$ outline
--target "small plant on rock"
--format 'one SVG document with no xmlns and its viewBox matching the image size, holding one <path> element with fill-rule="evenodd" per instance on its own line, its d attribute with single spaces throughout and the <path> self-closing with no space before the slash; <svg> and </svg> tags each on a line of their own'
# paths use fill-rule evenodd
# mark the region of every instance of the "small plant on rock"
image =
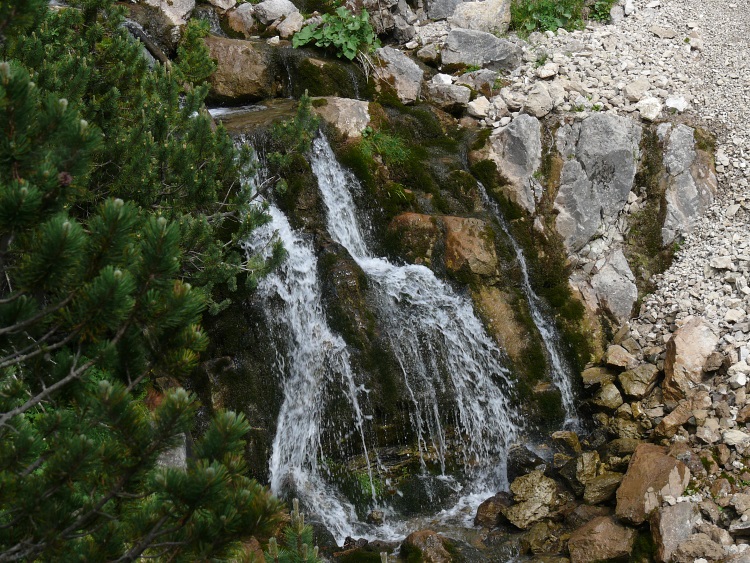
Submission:
<svg viewBox="0 0 750 563">
<path fill-rule="evenodd" d="M 528 34 L 535 31 L 555 31 L 560 28 L 571 29 L 581 28 L 583 24 L 583 14 L 584 0 L 513 0 L 511 7 L 511 27 L 521 34 Z"/>
</svg>

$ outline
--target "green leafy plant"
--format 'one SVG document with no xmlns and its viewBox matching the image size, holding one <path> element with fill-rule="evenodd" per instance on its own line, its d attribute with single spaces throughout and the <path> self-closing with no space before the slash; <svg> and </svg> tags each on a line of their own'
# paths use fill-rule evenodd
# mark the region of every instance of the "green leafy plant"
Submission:
<svg viewBox="0 0 750 563">
<path fill-rule="evenodd" d="M 368 159 L 372 159 L 376 155 L 380 157 L 386 165 L 400 165 L 407 161 L 410 155 L 409 150 L 403 139 L 394 135 L 381 131 L 374 130 L 368 126 L 363 132 L 360 147 L 362 152 Z"/>
<path fill-rule="evenodd" d="M 377 36 L 369 21 L 369 16 L 366 10 L 357 15 L 347 8 L 342 6 L 336 9 L 335 14 L 324 14 L 321 18 L 321 22 L 316 25 L 311 24 L 304 27 L 293 36 L 292 42 L 294 49 L 312 43 L 318 47 L 326 49 L 333 49 L 339 57 L 343 56 L 350 60 L 354 59 L 361 53 L 366 55 L 380 46 Z"/>
<path fill-rule="evenodd" d="M 612 7 L 616 2 L 616 0 L 597 0 L 591 8 L 589 15 L 590 19 L 605 22 L 609 21 L 610 17 L 610 11 Z"/>
<path fill-rule="evenodd" d="M 583 26 L 583 14 L 584 0 L 514 0 L 511 5 L 511 27 L 523 35 L 536 31 L 555 31 L 560 28 L 571 29 L 576 29 Z"/>
</svg>

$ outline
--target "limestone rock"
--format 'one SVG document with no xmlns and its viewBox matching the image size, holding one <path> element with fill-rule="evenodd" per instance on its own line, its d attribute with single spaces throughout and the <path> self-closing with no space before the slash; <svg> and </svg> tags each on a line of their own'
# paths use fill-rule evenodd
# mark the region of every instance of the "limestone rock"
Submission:
<svg viewBox="0 0 750 563">
<path fill-rule="evenodd" d="M 636 531 L 618 524 L 613 518 L 605 516 L 595 518 L 572 533 L 568 543 L 571 563 L 590 563 L 620 559 L 627 559 L 631 552 L 637 535 Z"/>
<path fill-rule="evenodd" d="M 296 33 L 301 30 L 304 24 L 305 20 L 304 16 L 300 12 L 296 11 L 287 15 L 283 20 L 276 28 L 277 31 L 280 37 L 287 39 L 292 37 Z"/>
<path fill-rule="evenodd" d="M 356 138 L 361 137 L 363 130 L 370 124 L 369 102 L 356 100 L 347 98 L 328 97 L 326 98 L 318 98 L 326 101 L 325 105 L 319 105 L 313 109 L 324 120 L 332 125 L 341 133 L 351 138 Z"/>
<path fill-rule="evenodd" d="M 508 41 L 482 31 L 475 31 L 456 28 L 449 33 L 442 51 L 442 63 L 448 69 L 470 66 L 486 67 L 492 70 L 513 70 L 520 62 L 521 52 L 520 48 Z"/>
<path fill-rule="evenodd" d="M 719 340 L 712 326 L 707 321 L 695 316 L 676 331 L 666 345 L 665 372 L 665 379 L 662 386 L 665 399 L 676 401 L 687 396 L 693 387 L 702 381 L 703 367 L 708 357 L 714 350 Z"/>
<path fill-rule="evenodd" d="M 476 1 L 459 3 L 455 8 L 452 16 L 448 18 L 448 22 L 454 27 L 497 34 L 505 33 L 508 29 L 511 17 L 510 10 L 511 0 L 482 0 Z"/>
<path fill-rule="evenodd" d="M 603 386 L 595 395 L 592 399 L 592 403 L 605 409 L 613 411 L 623 404 L 623 400 L 619 390 L 614 384 L 608 383 Z"/>
<path fill-rule="evenodd" d="M 256 101 L 273 96 L 272 74 L 269 67 L 269 58 L 267 48 L 263 43 L 224 38 L 216 36 L 209 36 L 205 38 L 211 57 L 217 61 L 217 70 L 210 78 L 212 96 L 225 100 L 240 101 Z"/>
<path fill-rule="evenodd" d="M 427 13 L 430 19 L 435 20 L 444 20 L 453 14 L 456 8 L 463 0 L 429 0 L 426 2 L 427 8 Z"/>
<path fill-rule="evenodd" d="M 627 202 L 628 195 L 632 188 L 640 152 L 639 147 L 642 131 L 640 125 L 628 118 L 596 113 L 575 124 L 561 127 L 558 131 L 558 147 L 565 161 L 562 170 L 559 191 L 554 203 L 557 212 L 556 227 L 569 251 L 578 251 L 596 234 L 602 223 L 609 225 L 613 223 Z"/>
<path fill-rule="evenodd" d="M 619 375 L 619 379 L 622 389 L 628 397 L 635 399 L 641 399 L 650 393 L 655 386 L 657 381 L 659 372 L 656 366 L 649 363 L 645 363 L 624 372 Z"/>
<path fill-rule="evenodd" d="M 270 24 L 283 17 L 287 17 L 293 13 L 299 11 L 293 3 L 289 0 L 264 0 L 256 5 L 255 3 L 253 12 L 255 17 L 262 23 L 266 25 Z"/>
<path fill-rule="evenodd" d="M 556 496 L 557 486 L 553 480 L 544 476 L 541 471 L 534 471 L 517 479 L 509 486 L 517 504 L 501 510 L 506 517 L 516 528 L 527 529 L 534 523 L 549 515 Z"/>
<path fill-rule="evenodd" d="M 640 101 L 651 86 L 649 80 L 646 78 L 640 78 L 624 86 L 623 93 L 626 99 L 632 102 L 636 102 Z"/>
<path fill-rule="evenodd" d="M 402 553 L 406 555 L 412 551 L 422 556 L 420 561 L 427 563 L 449 563 L 453 560 L 449 552 L 446 550 L 443 537 L 431 530 L 420 530 L 409 535 L 404 541 L 402 545 Z"/>
<path fill-rule="evenodd" d="M 195 7 L 195 0 L 142 0 L 138 2 L 144 10 L 132 10 L 131 15 L 146 31 L 154 37 L 161 47 L 168 51 L 174 51 L 181 37 L 181 29 L 185 25 Z"/>
<path fill-rule="evenodd" d="M 493 243 L 492 233 L 487 223 L 479 219 L 452 217 L 443 217 L 442 220 L 445 227 L 445 263 L 448 270 L 455 273 L 468 272 L 478 275 L 492 275 L 496 273 L 498 264 L 497 257 Z"/>
<path fill-rule="evenodd" d="M 554 104 L 547 87 L 541 82 L 537 82 L 529 92 L 526 100 L 525 109 L 527 112 L 535 117 L 540 118 L 544 117 L 552 111 Z"/>
<path fill-rule="evenodd" d="M 620 345 L 610 345 L 607 349 L 604 358 L 604 362 L 609 366 L 620 368 L 631 369 L 636 367 L 640 364 L 637 359 Z"/>
<path fill-rule="evenodd" d="M 664 448 L 651 444 L 643 443 L 638 446 L 630 461 L 627 471 L 616 494 L 617 501 L 616 514 L 619 518 L 636 525 L 643 523 L 654 509 L 660 506 L 664 496 L 669 495 L 676 498 L 680 496 L 689 483 L 690 477 L 690 471 L 684 463 L 665 454 Z"/>
<path fill-rule="evenodd" d="M 674 436 L 680 427 L 688 421 L 692 415 L 692 407 L 690 401 L 683 401 L 666 416 L 662 420 L 657 426 L 655 430 L 658 436 L 670 437 Z"/>
<path fill-rule="evenodd" d="M 504 193 L 510 199 L 530 213 L 534 213 L 536 206 L 536 201 L 542 196 L 542 187 L 533 175 L 541 164 L 542 152 L 540 123 L 536 118 L 522 113 L 506 127 L 499 129 L 490 137 L 488 158 L 494 161 L 500 174 L 509 181 L 503 188 Z"/>
<path fill-rule="evenodd" d="M 581 376 L 584 387 L 601 386 L 605 384 L 613 382 L 616 376 L 614 372 L 607 368 L 601 367 L 593 367 L 587 369 L 582 372 Z"/>
<path fill-rule="evenodd" d="M 724 559 L 724 550 L 721 545 L 711 540 L 708 535 L 702 533 L 698 533 L 692 535 L 680 544 L 674 553 L 672 560 L 675 563 L 693 563 L 697 560 L 702 559 L 705 561 L 720 561 Z"/>
<path fill-rule="evenodd" d="M 621 473 L 613 472 L 606 472 L 591 479 L 585 484 L 584 497 L 584 501 L 589 504 L 597 504 L 605 502 L 613 497 L 622 480 L 623 476 Z"/>
<path fill-rule="evenodd" d="M 670 244 L 679 236 L 683 236 L 692 231 L 696 223 L 712 204 L 718 189 L 718 183 L 711 159 L 704 154 L 700 155 L 696 152 L 694 130 L 688 126 L 680 124 L 674 127 L 669 136 L 664 157 L 665 171 L 667 175 L 667 186 L 665 191 L 666 215 L 662 229 L 662 241 L 664 245 Z"/>
<path fill-rule="evenodd" d="M 378 69 L 378 75 L 393 87 L 400 101 L 405 104 L 412 104 L 419 98 L 424 72 L 412 59 L 399 50 L 384 46 L 376 51 L 377 56 L 384 65 Z"/>
<path fill-rule="evenodd" d="M 650 522 L 651 531 L 656 549 L 657 561 L 668 563 L 677 549 L 692 533 L 695 527 L 701 520 L 700 511 L 698 505 L 687 502 L 684 502 L 660 508 L 653 513 Z"/>
<path fill-rule="evenodd" d="M 424 97 L 429 101 L 445 111 L 452 112 L 459 112 L 466 109 L 471 97 L 471 91 L 468 87 L 452 84 L 442 84 L 431 81 L 426 83 L 424 90 Z"/>
<path fill-rule="evenodd" d="M 227 15 L 227 23 L 230 29 L 249 38 L 253 33 L 255 29 L 255 20 L 253 16 L 253 5 L 249 3 L 244 3 L 239 5 L 236 9 L 230 11 Z"/>
<path fill-rule="evenodd" d="M 638 297 L 638 293 L 634 276 L 621 249 L 618 248 L 611 253 L 603 267 L 591 278 L 591 284 L 601 305 L 606 309 L 622 324 L 630 318 L 633 306 Z"/>
<path fill-rule="evenodd" d="M 210 4 L 224 11 L 228 10 L 236 5 L 236 0 L 209 0 Z"/>
<path fill-rule="evenodd" d="M 467 113 L 473 117 L 479 118 L 483 118 L 487 117 L 490 110 L 492 106 L 488 99 L 484 96 L 479 96 L 474 100 L 467 104 Z"/>
<path fill-rule="evenodd" d="M 649 97 L 643 99 L 637 103 L 635 107 L 640 113 L 642 118 L 648 121 L 655 121 L 661 113 L 662 109 L 662 104 L 658 98 L 653 97 Z"/>
</svg>

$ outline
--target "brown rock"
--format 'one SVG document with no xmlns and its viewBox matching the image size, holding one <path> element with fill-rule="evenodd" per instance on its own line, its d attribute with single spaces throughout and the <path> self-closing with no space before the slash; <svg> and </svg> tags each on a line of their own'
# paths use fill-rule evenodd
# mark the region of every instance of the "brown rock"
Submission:
<svg viewBox="0 0 750 563">
<path fill-rule="evenodd" d="M 211 57 L 217 61 L 217 69 L 210 79 L 212 96 L 217 99 L 233 101 L 256 101 L 273 96 L 272 74 L 268 60 L 268 48 L 265 43 L 224 38 L 215 36 L 208 36 L 204 40 L 209 49 Z"/>
<path fill-rule="evenodd" d="M 581 375 L 583 383 L 585 387 L 600 386 L 614 381 L 616 376 L 615 372 L 605 367 L 592 367 L 583 371 Z"/>
<path fill-rule="evenodd" d="M 522 552 L 531 553 L 536 555 L 541 554 L 554 554 L 559 553 L 561 547 L 561 543 L 548 522 L 536 522 L 530 529 L 520 540 Z"/>
<path fill-rule="evenodd" d="M 570 553 L 571 563 L 591 563 L 622 558 L 627 559 L 631 552 L 637 535 L 636 531 L 616 523 L 612 517 L 597 517 L 572 533 L 568 543 Z"/>
<path fill-rule="evenodd" d="M 453 560 L 445 547 L 445 541 L 442 536 L 431 530 L 423 530 L 411 533 L 404 541 L 401 546 L 402 554 L 408 558 L 410 553 L 416 553 L 422 557 L 418 559 L 424 563 L 451 563 Z"/>
<path fill-rule="evenodd" d="M 517 504 L 501 510 L 504 516 L 516 527 L 522 529 L 527 529 L 534 523 L 549 515 L 554 504 L 557 490 L 557 485 L 553 480 L 543 475 L 541 471 L 537 470 L 516 479 L 510 487 Z"/>
<path fill-rule="evenodd" d="M 669 438 L 675 435 L 678 429 L 689 420 L 692 415 L 692 404 L 688 401 L 682 401 L 673 411 L 663 418 L 661 422 L 657 426 L 655 430 L 657 435 Z"/>
<path fill-rule="evenodd" d="M 393 218 L 388 228 L 390 236 L 397 239 L 399 247 L 407 261 L 417 264 L 429 265 L 432 263 L 433 253 L 441 233 L 435 218 L 429 215 L 414 213 L 404 213 Z"/>
<path fill-rule="evenodd" d="M 656 445 L 644 443 L 639 445 L 632 457 L 626 473 L 616 495 L 617 500 L 616 515 L 620 518 L 636 525 L 643 523 L 652 511 L 661 505 L 663 495 L 680 496 L 690 481 L 690 471 L 683 463 L 665 454 L 665 449 Z"/>
<path fill-rule="evenodd" d="M 490 333 L 514 363 L 526 361 L 526 351 L 530 340 L 528 331 L 526 327 L 517 316 L 517 308 L 513 307 L 514 296 L 501 290 L 495 286 L 480 285 L 472 294 L 472 298 Z"/>
<path fill-rule="evenodd" d="M 693 563 L 696 559 L 701 558 L 711 561 L 722 561 L 725 555 L 722 546 L 711 540 L 710 537 L 702 533 L 692 534 L 687 540 L 682 542 L 674 553 L 672 561 L 675 563 Z"/>
<path fill-rule="evenodd" d="M 487 276 L 496 274 L 498 262 L 493 242 L 493 236 L 490 228 L 486 222 L 478 219 L 455 217 L 442 217 L 446 233 L 445 246 L 445 263 L 448 270 L 457 273 L 461 272 Z"/>
<path fill-rule="evenodd" d="M 702 379 L 704 366 L 709 356 L 714 350 L 718 342 L 718 337 L 709 323 L 699 317 L 695 317 L 687 322 L 676 331 L 666 345 L 665 372 L 665 379 L 662 387 L 665 400 L 670 401 L 677 401 L 688 396 L 690 392 Z"/>
<path fill-rule="evenodd" d="M 613 497 L 621 482 L 623 477 L 622 473 L 608 472 L 595 477 L 587 482 L 585 486 L 584 497 L 584 501 L 589 504 L 597 504 L 605 502 L 609 500 Z"/>
<path fill-rule="evenodd" d="M 578 528 L 598 517 L 610 516 L 612 512 L 611 508 L 604 506 L 592 506 L 584 504 L 581 504 L 566 516 L 566 524 L 573 529 Z"/>
<path fill-rule="evenodd" d="M 655 510 L 650 520 L 650 524 L 652 535 L 656 549 L 657 560 L 663 563 L 671 561 L 672 556 L 681 543 L 692 534 L 695 527 L 701 520 L 699 506 L 692 503 L 684 502 Z"/>
<path fill-rule="evenodd" d="M 619 380 L 622 388 L 627 396 L 636 399 L 641 399 L 650 393 L 656 384 L 659 371 L 653 364 L 645 363 L 624 372 L 619 375 Z"/>
<path fill-rule="evenodd" d="M 740 424 L 744 424 L 750 421 L 750 403 L 741 408 L 736 417 L 736 421 Z"/>
<path fill-rule="evenodd" d="M 502 509 L 511 506 L 513 501 L 511 495 L 506 492 L 498 492 L 495 496 L 491 497 L 480 504 L 474 519 L 474 525 L 492 529 L 499 525 Z"/>
<path fill-rule="evenodd" d="M 638 360 L 631 354 L 621 346 L 617 345 L 608 346 L 604 359 L 605 363 L 610 366 L 627 369 L 632 369 L 638 366 L 639 364 Z"/>
<path fill-rule="evenodd" d="M 572 431 L 556 431 L 551 436 L 552 441 L 565 452 L 569 453 L 578 454 L 582 451 L 578 435 Z"/>
<path fill-rule="evenodd" d="M 605 409 L 613 411 L 623 404 L 623 400 L 619 390 L 613 383 L 608 383 L 603 386 L 594 396 L 591 400 L 593 404 Z"/>
</svg>

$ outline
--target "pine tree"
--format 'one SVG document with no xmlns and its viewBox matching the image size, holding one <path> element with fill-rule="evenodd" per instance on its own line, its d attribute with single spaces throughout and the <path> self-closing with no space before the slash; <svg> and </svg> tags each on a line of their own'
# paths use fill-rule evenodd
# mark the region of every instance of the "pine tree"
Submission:
<svg viewBox="0 0 750 563">
<path fill-rule="evenodd" d="M 88 0 L 54 14 L 36 0 L 20 11 L 0 0 L 0 45 L 7 62 L 0 62 L 0 561 L 132 561 L 145 556 L 178 562 L 232 557 L 243 537 L 270 534 L 278 523 L 281 505 L 262 487 L 248 477 L 242 453 L 249 424 L 241 415 L 220 411 L 194 445 L 184 467 L 161 466 L 159 457 L 180 443 L 192 427 L 198 405 L 192 395 L 178 387 L 164 393 L 148 408 L 145 400 L 157 378 L 179 379 L 192 371 L 207 340 L 199 325 L 214 283 L 229 284 L 244 272 L 242 261 L 223 250 L 261 218 L 248 216 L 241 204 L 240 174 L 249 173 L 247 155 L 238 154 L 223 130 L 213 131 L 201 105 L 205 90 L 199 83 L 210 69 L 196 44 L 199 28 L 188 32 L 182 58 L 169 69 L 149 68 L 119 26 L 121 13 L 106 0 Z"/>
</svg>

